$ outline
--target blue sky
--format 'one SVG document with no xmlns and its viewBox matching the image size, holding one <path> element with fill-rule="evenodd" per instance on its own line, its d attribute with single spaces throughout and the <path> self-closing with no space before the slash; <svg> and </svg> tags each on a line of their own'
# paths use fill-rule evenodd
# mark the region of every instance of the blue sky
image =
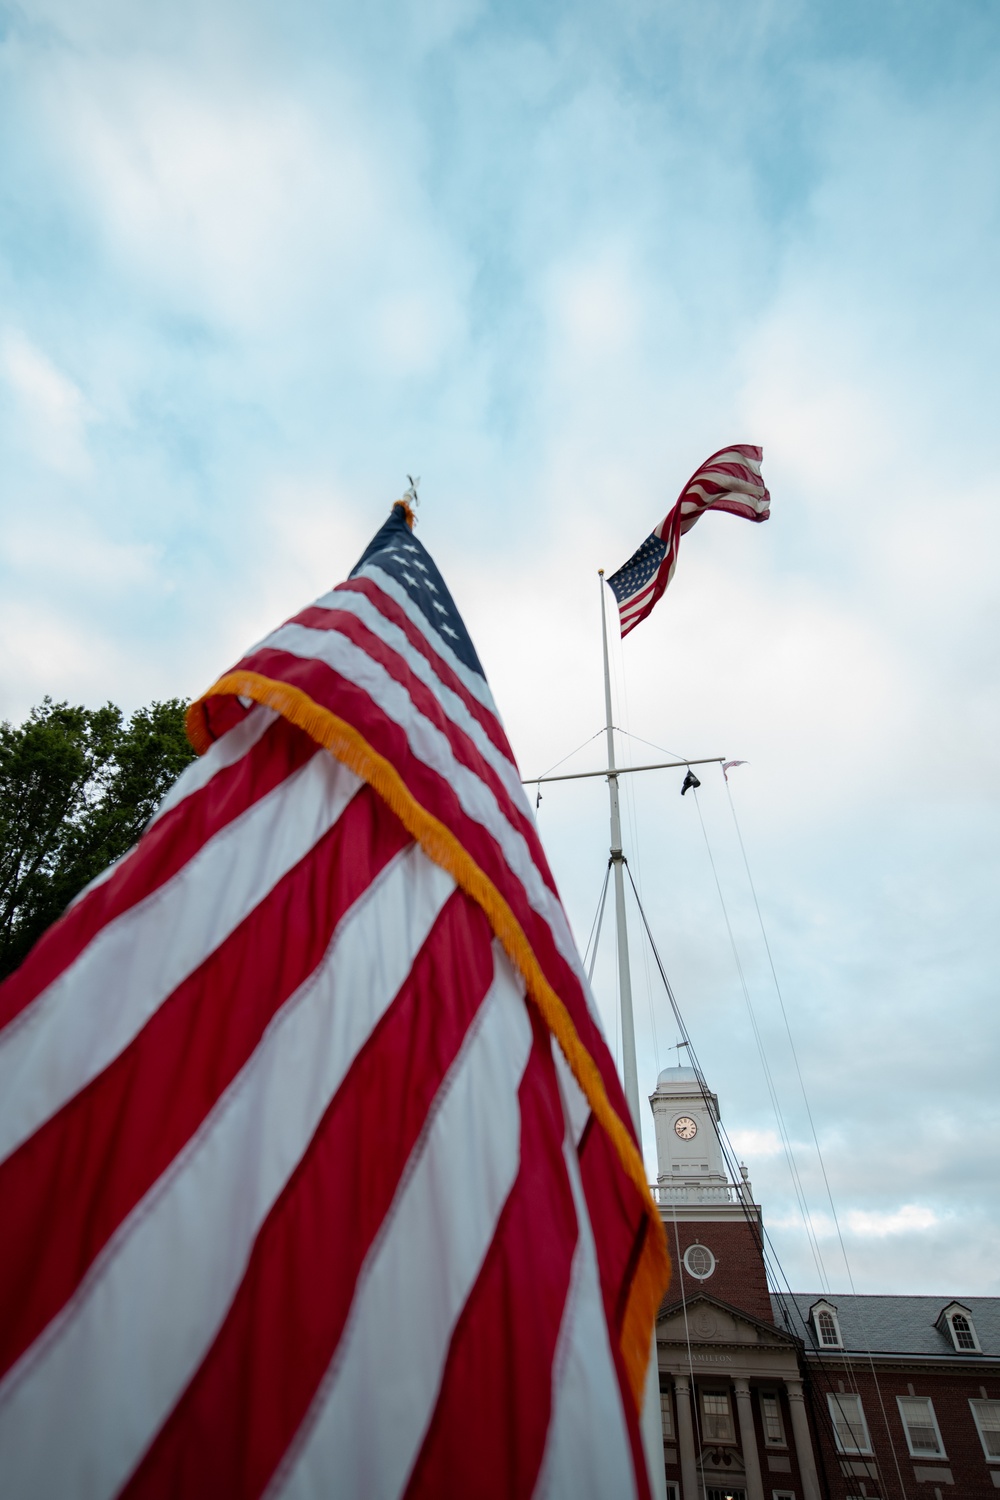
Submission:
<svg viewBox="0 0 1000 1500">
<path fill-rule="evenodd" d="M 346 573 L 411 471 L 423 475 L 421 529 L 466 616 L 526 772 L 542 770 L 592 735 L 602 721 L 596 567 L 617 567 L 658 521 L 700 459 L 734 439 L 763 443 L 774 516 L 765 528 L 710 516 L 686 539 L 675 584 L 657 611 L 614 655 L 618 723 L 673 752 L 747 758 L 731 785 L 857 1289 L 997 1293 L 997 1036 L 997 485 L 994 452 L 1000 337 L 1000 15 L 977 0 L 497 6 L 465 0 L 348 5 L 43 0 L 0 7 L 0 498 L 0 715 L 17 720 L 45 693 L 91 703 L 195 694 L 265 631 Z M 848 1287 L 722 781 L 709 774 L 700 802 L 756 1018 L 815 1219 L 824 1265 L 815 1265 L 797 1212 L 696 810 L 668 776 L 643 778 L 629 801 L 631 856 L 693 1036 L 747 1161 L 792 1285 Z M 604 792 L 597 783 L 547 792 L 538 817 L 575 926 L 586 937 L 606 855 Z M 640 1070 L 649 1089 L 675 1037 L 636 952 Z M 596 972 L 613 1031 L 611 949 Z"/>
</svg>

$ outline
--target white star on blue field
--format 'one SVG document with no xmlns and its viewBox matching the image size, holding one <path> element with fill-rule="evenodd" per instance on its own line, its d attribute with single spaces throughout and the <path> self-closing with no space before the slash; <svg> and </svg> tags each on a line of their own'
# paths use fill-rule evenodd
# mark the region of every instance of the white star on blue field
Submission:
<svg viewBox="0 0 1000 1500">
<path fill-rule="evenodd" d="M 653 580 L 666 553 L 666 545 L 661 538 L 652 533 L 637 550 L 629 562 L 607 580 L 618 600 L 622 601 Z"/>
<path fill-rule="evenodd" d="M 1000 12 L 993 0 L 742 1 L 501 4 L 478 0 L 284 1 L 0 0 L 0 632 L 0 716 L 18 721 L 42 697 L 127 707 L 202 691 L 253 642 L 347 576 L 414 473 L 422 474 L 416 538 L 398 576 L 483 667 L 525 774 L 600 767 L 604 713 L 599 580 L 633 557 L 705 457 L 731 442 L 760 443 L 773 512 L 766 528 L 709 513 L 681 540 L 676 575 L 652 614 L 611 651 L 620 752 L 637 764 L 717 755 L 746 762 L 728 773 L 703 765 L 696 802 L 672 770 L 622 779 L 624 842 L 671 980 L 793 1286 L 957 1294 L 1000 1292 L 996 1062 L 1000 821 L 996 765 L 999 511 L 994 454 L 1000 336 Z M 538 825 L 581 947 L 592 925 L 608 856 L 606 787 L 599 779 L 544 784 Z M 631 932 L 640 1076 L 648 1092 L 678 1042 L 638 925 Z M 607 915 L 593 983 L 610 1039 L 617 1043 L 614 946 Z M 812 1216 L 812 1250 L 770 1099 L 759 1036 Z M 844 1236 L 845 1267 L 799 1083 L 800 1068 Z"/>
</svg>

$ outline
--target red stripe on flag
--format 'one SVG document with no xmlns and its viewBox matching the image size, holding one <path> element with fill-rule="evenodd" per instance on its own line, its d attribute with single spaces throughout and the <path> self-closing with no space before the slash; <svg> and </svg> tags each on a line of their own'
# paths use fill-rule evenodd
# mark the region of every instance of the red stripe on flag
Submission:
<svg viewBox="0 0 1000 1500">
<path fill-rule="evenodd" d="M 634 1185 L 622 1173 L 613 1147 L 591 1114 L 578 1147 L 582 1182 L 595 1237 L 599 1275 L 613 1354 L 632 1451 L 640 1497 L 649 1494 L 639 1419 L 622 1353 L 621 1333 L 627 1311 L 627 1300 L 648 1234 L 655 1232 Z"/>
<path fill-rule="evenodd" d="M 270 650 L 250 659 L 257 671 L 300 689 L 314 702 L 345 720 L 397 770 L 415 800 L 456 835 L 463 847 L 508 902 L 550 984 L 566 1005 L 580 1040 L 598 1068 L 608 1099 L 634 1141 L 634 1126 L 610 1052 L 589 1007 L 578 973 L 558 949 L 549 921 L 530 905 L 522 881 L 511 869 L 500 847 L 487 828 L 466 813 L 452 784 L 413 753 L 404 727 L 389 718 L 364 689 L 312 659 L 299 658 Z M 533 826 L 525 834 L 529 854 L 543 880 L 548 870 Z"/>
<path fill-rule="evenodd" d="M 318 752 L 315 742 L 298 729 L 278 719 L 239 761 L 220 770 L 213 779 L 163 815 L 110 877 L 68 909 L 33 948 L 21 966 L 0 987 L 0 1028 L 6 1026 L 66 969 L 105 926 L 165 884 L 218 832 L 244 813 Z"/>
<path fill-rule="evenodd" d="M 405 984 L 368 1041 L 330 1105 L 306 1153 L 258 1235 L 248 1269 L 225 1322 L 194 1379 L 122 1493 L 131 1500 L 184 1496 L 186 1500 L 249 1500 L 262 1492 L 305 1416 L 340 1339 L 363 1261 L 388 1209 L 437 1092 L 494 977 L 492 933 L 483 912 L 458 891 L 444 907 Z"/>
<path fill-rule="evenodd" d="M 467 733 L 450 718 L 435 695 L 413 672 L 404 659 L 352 615 L 343 614 L 336 631 L 381 665 L 405 690 L 419 713 L 445 735 L 457 760 L 475 773 L 492 791 L 506 819 L 530 843 L 535 862 L 549 887 L 554 891 L 554 883 L 527 807 L 514 800 L 503 781 Z M 344 677 L 334 668 L 316 658 L 295 656 L 278 648 L 265 647 L 243 661 L 236 670 L 252 670 L 285 681 L 296 682 L 308 674 L 311 696 L 326 707 L 342 701 Z M 300 663 L 298 671 L 293 674 L 292 663 Z"/>
<path fill-rule="evenodd" d="M 521 1167 L 481 1272 L 454 1333 L 433 1419 L 405 1495 L 407 1500 L 435 1500 L 445 1494 L 477 1496 L 477 1500 L 513 1500 L 533 1493 L 547 1438 L 552 1402 L 552 1368 L 569 1285 L 578 1226 L 563 1153 L 565 1126 L 548 1033 L 534 1016 L 535 1043 L 519 1092 L 521 1123 Z"/>
<path fill-rule="evenodd" d="M 399 850 L 412 840 L 370 787 L 364 787 L 306 858 L 284 876 L 256 909 L 166 1001 L 125 1051 L 0 1167 L 0 1199 L 4 1206 L 4 1232 L 0 1239 L 0 1283 L 9 1294 L 0 1303 L 0 1372 L 5 1371 L 63 1306 L 110 1237 L 189 1140 L 257 1046 L 271 1018 L 321 961 L 339 920 Z M 58 1233 L 52 1233 L 52 1205 L 58 1205 Z"/>
<path fill-rule="evenodd" d="M 508 739 L 497 716 L 471 693 L 454 670 L 436 650 L 422 630 L 412 622 L 402 608 L 371 579 L 362 576 L 340 585 L 333 593 L 352 592 L 364 595 L 387 620 L 402 630 L 411 646 L 425 658 L 444 685 L 462 699 L 469 711 L 481 725 L 495 746 L 512 764 L 516 764 Z M 296 622 L 329 629 L 323 616 L 337 614 L 338 620 L 342 613 L 333 606 L 327 608 L 316 605 L 294 617 Z"/>
</svg>

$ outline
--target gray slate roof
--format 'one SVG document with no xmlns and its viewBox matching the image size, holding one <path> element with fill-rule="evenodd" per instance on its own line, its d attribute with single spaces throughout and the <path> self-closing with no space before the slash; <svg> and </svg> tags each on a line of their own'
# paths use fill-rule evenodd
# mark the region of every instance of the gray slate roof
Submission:
<svg viewBox="0 0 1000 1500">
<path fill-rule="evenodd" d="M 989 1357 L 1000 1360 L 1000 1297 L 971 1297 L 899 1295 L 830 1295 L 819 1293 L 799 1293 L 771 1298 L 775 1323 L 803 1340 L 807 1351 L 818 1349 L 808 1311 L 818 1301 L 825 1300 L 836 1308 L 846 1350 L 863 1353 L 949 1356 L 956 1360 Z M 944 1307 L 956 1301 L 968 1309 L 984 1354 L 956 1351 L 948 1334 L 940 1332 L 934 1325 Z M 782 1307 L 788 1310 L 787 1321 Z"/>
</svg>

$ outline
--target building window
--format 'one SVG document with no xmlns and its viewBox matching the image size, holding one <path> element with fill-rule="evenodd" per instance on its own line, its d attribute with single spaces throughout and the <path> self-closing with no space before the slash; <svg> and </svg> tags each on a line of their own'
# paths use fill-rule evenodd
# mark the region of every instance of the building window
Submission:
<svg viewBox="0 0 1000 1500">
<path fill-rule="evenodd" d="M 812 1306 L 811 1313 L 817 1343 L 824 1348 L 843 1348 L 843 1342 L 836 1309 L 832 1304 L 821 1302 Z"/>
<path fill-rule="evenodd" d="M 765 1444 L 774 1447 L 786 1447 L 779 1397 L 775 1392 L 760 1392 L 760 1402 Z"/>
<path fill-rule="evenodd" d="M 772 1500 L 796 1500 L 795 1492 L 790 1490 L 772 1490 Z"/>
<path fill-rule="evenodd" d="M 868 1453 L 872 1451 L 860 1396 L 850 1393 L 829 1393 L 827 1399 L 838 1451 L 842 1453 Z"/>
<path fill-rule="evenodd" d="M 735 1437 L 728 1393 L 721 1391 L 702 1391 L 703 1440 L 710 1442 L 731 1443 L 735 1441 Z"/>
<path fill-rule="evenodd" d="M 896 1397 L 911 1456 L 918 1457 L 945 1457 L 944 1450 L 931 1400 L 927 1398 Z"/>
<path fill-rule="evenodd" d="M 821 1344 L 825 1346 L 839 1345 L 841 1341 L 838 1334 L 836 1323 L 832 1314 L 825 1310 L 821 1310 L 817 1316 L 817 1324 Z"/>
<path fill-rule="evenodd" d="M 708 1248 L 700 1244 L 695 1244 L 688 1247 L 683 1256 L 683 1263 L 685 1268 L 692 1277 L 701 1280 L 707 1279 L 713 1274 L 716 1264 L 714 1255 Z"/>
<path fill-rule="evenodd" d="M 666 1500 L 680 1500 L 679 1489 L 678 1484 L 667 1481 L 666 1486 Z"/>
<path fill-rule="evenodd" d="M 963 1350 L 978 1350 L 979 1346 L 969 1318 L 962 1313 L 954 1313 L 950 1320 L 953 1339 L 956 1349 Z"/>
<path fill-rule="evenodd" d="M 982 1353 L 981 1348 L 969 1310 L 958 1303 L 952 1303 L 943 1309 L 937 1320 L 936 1326 L 943 1333 L 948 1333 L 955 1351 Z"/>
<path fill-rule="evenodd" d="M 991 1461 L 1000 1461 L 1000 1401 L 992 1400 L 969 1400 L 986 1458 Z"/>
<path fill-rule="evenodd" d="M 664 1441 L 669 1441 L 673 1439 L 674 1435 L 672 1400 L 670 1392 L 661 1390 L 660 1394 L 661 1420 Z"/>
</svg>

